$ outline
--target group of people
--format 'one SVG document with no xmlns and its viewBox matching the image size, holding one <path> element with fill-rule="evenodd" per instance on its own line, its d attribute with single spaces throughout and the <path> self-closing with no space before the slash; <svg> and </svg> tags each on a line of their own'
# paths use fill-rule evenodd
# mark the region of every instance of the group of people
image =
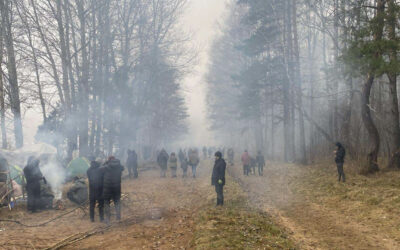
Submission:
<svg viewBox="0 0 400 250">
<path fill-rule="evenodd" d="M 180 166 L 182 170 L 182 176 L 183 178 L 187 177 L 187 171 L 189 166 L 191 167 L 192 177 L 196 179 L 197 171 L 197 167 L 200 162 L 199 154 L 197 149 L 189 149 L 187 153 L 181 149 L 179 150 L 178 157 L 174 151 L 169 156 L 165 149 L 162 149 L 157 156 L 157 162 L 161 170 L 161 177 L 165 179 L 168 168 L 169 167 L 171 171 L 171 178 L 177 178 L 178 161 L 179 159 Z"/>
<path fill-rule="evenodd" d="M 261 176 L 263 175 L 263 172 L 265 164 L 265 159 L 261 151 L 258 151 L 256 157 L 251 157 L 247 150 L 245 150 L 241 157 L 241 161 L 243 166 L 243 174 L 247 176 L 250 174 L 256 175 L 256 166 L 258 169 L 258 175 Z"/>
</svg>

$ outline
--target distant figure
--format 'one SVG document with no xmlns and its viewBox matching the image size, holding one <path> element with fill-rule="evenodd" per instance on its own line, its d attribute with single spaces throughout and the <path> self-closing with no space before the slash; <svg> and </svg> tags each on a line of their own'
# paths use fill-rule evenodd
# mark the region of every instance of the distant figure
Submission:
<svg viewBox="0 0 400 250">
<path fill-rule="evenodd" d="M 171 154 L 169 158 L 169 167 L 171 170 L 171 176 L 174 178 L 178 177 L 177 176 L 176 172 L 177 174 L 178 161 L 176 156 L 174 152 L 172 153 Z"/>
<path fill-rule="evenodd" d="M 163 149 L 162 149 L 158 155 L 157 160 L 158 165 L 160 166 L 161 172 L 161 176 L 162 178 L 166 177 L 166 174 L 168 162 L 169 156 L 167 152 Z"/>
<path fill-rule="evenodd" d="M 204 146 L 202 150 L 203 152 L 203 158 L 206 159 L 207 157 L 207 148 Z"/>
<path fill-rule="evenodd" d="M 229 148 L 227 152 L 228 160 L 229 164 L 232 165 L 234 164 L 234 152 L 233 148 Z"/>
<path fill-rule="evenodd" d="M 87 174 L 89 182 L 89 189 L 90 211 L 90 218 L 93 223 L 94 221 L 94 216 L 96 203 L 97 201 L 98 205 L 100 221 L 104 221 L 104 208 L 103 189 L 104 169 L 100 168 L 101 164 L 93 158 L 91 160 L 90 167 L 87 171 Z"/>
<path fill-rule="evenodd" d="M 83 205 L 88 199 L 88 189 L 85 181 L 84 178 L 80 177 L 74 177 L 74 179 L 73 186 L 68 190 L 67 195 L 68 199 L 74 203 L 78 205 Z"/>
<path fill-rule="evenodd" d="M 213 151 L 211 147 L 209 147 L 208 150 L 208 157 L 211 158 L 212 154 Z"/>
<path fill-rule="evenodd" d="M 180 149 L 178 155 L 178 157 L 181 164 L 182 162 L 186 157 L 185 153 L 181 150 L 183 149 Z"/>
<path fill-rule="evenodd" d="M 336 143 L 337 149 L 338 150 L 334 151 L 335 155 L 335 161 L 337 165 L 338 175 L 338 181 L 340 182 L 342 178 L 343 183 L 344 181 L 345 183 L 345 176 L 343 168 L 346 152 L 344 148 L 340 142 L 338 142 Z"/>
<path fill-rule="evenodd" d="M 250 167 L 250 157 L 247 150 L 245 150 L 241 157 L 241 159 L 243 166 L 243 171 L 244 175 L 248 176 L 249 175 Z"/>
<path fill-rule="evenodd" d="M 259 176 L 262 176 L 263 174 L 263 169 L 265 165 L 265 161 L 264 157 L 261 152 L 262 151 L 258 151 L 256 158 L 256 162 L 258 167 L 258 172 Z"/>
<path fill-rule="evenodd" d="M 192 172 L 192 177 L 195 178 L 196 178 L 197 167 L 200 161 L 197 149 L 194 149 L 189 151 L 189 165 L 191 166 Z"/>
<path fill-rule="evenodd" d="M 215 190 L 217 194 L 217 206 L 221 206 L 225 203 L 224 202 L 223 188 L 225 184 L 225 175 L 226 165 L 225 161 L 222 157 L 222 156 L 221 152 L 216 152 L 215 155 L 215 163 L 213 169 L 211 181 L 211 184 L 215 186 Z"/>
<path fill-rule="evenodd" d="M 27 206 L 28 211 L 35 212 L 36 212 L 39 207 L 40 207 L 41 189 L 40 181 L 42 180 L 46 183 L 47 183 L 40 170 L 39 166 L 40 160 L 32 156 L 28 158 L 27 166 L 24 168 L 23 172 L 26 179 L 26 185 L 27 193 L 28 197 Z"/>
<path fill-rule="evenodd" d="M 184 157 L 180 162 L 183 173 L 182 178 L 186 178 L 187 177 L 188 161 L 186 157 Z"/>
<path fill-rule="evenodd" d="M 251 156 L 250 157 L 250 168 L 251 174 L 255 175 L 256 173 L 256 164 L 257 166 L 256 158 L 255 158 Z"/>
<path fill-rule="evenodd" d="M 132 178 L 132 174 L 134 179 L 138 178 L 138 157 L 135 151 L 136 150 L 129 150 L 127 151 L 128 155 L 127 161 L 126 165 L 128 169 L 129 174 L 129 178 Z"/>
<path fill-rule="evenodd" d="M 111 218 L 110 205 L 110 201 L 113 200 L 115 207 L 117 220 L 121 220 L 121 207 L 120 203 L 121 193 L 121 178 L 124 167 L 120 164 L 120 160 L 119 160 L 112 156 L 110 156 L 107 162 L 103 166 L 104 175 L 103 198 L 104 196 L 105 206 L 106 222 L 109 223 Z"/>
</svg>

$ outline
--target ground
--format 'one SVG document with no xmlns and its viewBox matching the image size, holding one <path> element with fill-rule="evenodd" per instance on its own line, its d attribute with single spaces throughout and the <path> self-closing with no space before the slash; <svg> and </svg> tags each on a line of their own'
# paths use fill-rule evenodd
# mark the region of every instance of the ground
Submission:
<svg viewBox="0 0 400 250">
<path fill-rule="evenodd" d="M 9 249 L 400 249 L 400 219 L 397 215 L 400 211 L 399 185 L 400 172 L 383 172 L 374 176 L 364 177 L 348 171 L 346 183 L 337 183 L 335 165 L 328 161 L 320 164 L 306 167 L 292 164 L 268 163 L 263 176 L 243 176 L 240 164 L 228 167 L 225 191 L 225 204 L 224 208 L 215 207 L 215 193 L 210 181 L 212 162 L 206 159 L 199 167 L 199 178 L 160 178 L 157 169 L 141 172 L 138 180 L 123 179 L 123 219 L 121 223 L 114 222 L 109 226 L 99 222 L 89 223 L 87 211 L 79 209 L 41 227 L 26 227 L 7 222 L 0 222 L 0 248 Z M 55 210 L 33 214 L 26 213 L 23 205 L 12 211 L 3 208 L 0 212 L 0 218 L 18 220 L 29 225 L 38 224 L 70 211 L 74 207 L 69 204 L 65 210 Z"/>
</svg>

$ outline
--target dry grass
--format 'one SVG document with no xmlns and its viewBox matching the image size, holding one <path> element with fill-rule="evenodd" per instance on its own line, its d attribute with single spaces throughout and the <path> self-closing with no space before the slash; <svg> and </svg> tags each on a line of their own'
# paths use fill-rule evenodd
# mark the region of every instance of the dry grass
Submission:
<svg viewBox="0 0 400 250">
<path fill-rule="evenodd" d="M 345 164 L 346 183 L 339 183 L 337 179 L 337 172 L 335 164 L 331 162 L 323 162 L 304 168 L 299 176 L 294 177 L 291 187 L 292 191 L 304 199 L 321 205 L 329 209 L 360 223 L 374 228 L 396 240 L 400 240 L 400 236 L 398 232 L 400 228 L 400 218 L 397 216 L 400 212 L 400 171 L 381 171 L 375 174 L 366 176 L 358 174 L 358 172 L 363 163 L 351 162 Z"/>
<path fill-rule="evenodd" d="M 201 210 L 196 220 L 196 229 L 192 245 L 197 249 L 295 249 L 293 242 L 287 237 L 286 233 L 273 223 L 270 216 L 258 210 L 251 208 L 247 202 L 247 198 L 237 183 L 233 183 L 231 179 L 228 179 L 226 197 L 228 197 L 224 207 L 215 208 L 209 205 Z"/>
</svg>

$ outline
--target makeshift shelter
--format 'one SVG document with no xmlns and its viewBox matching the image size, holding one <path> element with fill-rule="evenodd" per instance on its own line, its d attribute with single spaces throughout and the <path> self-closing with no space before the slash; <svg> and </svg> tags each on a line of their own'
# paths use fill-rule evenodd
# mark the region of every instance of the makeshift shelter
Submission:
<svg viewBox="0 0 400 250">
<path fill-rule="evenodd" d="M 15 181 L 16 183 L 20 185 L 24 185 L 25 181 L 24 173 L 22 168 L 16 165 L 9 165 L 10 175 L 11 179 Z"/>
<path fill-rule="evenodd" d="M 67 176 L 70 178 L 77 176 L 86 176 L 86 173 L 87 171 L 90 166 L 90 162 L 84 157 L 74 158 L 68 165 L 67 168 Z"/>
</svg>

